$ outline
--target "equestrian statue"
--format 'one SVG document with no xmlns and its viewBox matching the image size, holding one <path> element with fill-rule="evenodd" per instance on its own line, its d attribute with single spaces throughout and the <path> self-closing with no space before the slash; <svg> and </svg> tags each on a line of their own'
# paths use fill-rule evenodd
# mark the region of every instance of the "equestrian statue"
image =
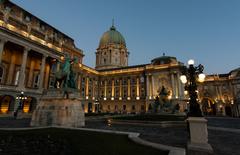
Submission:
<svg viewBox="0 0 240 155">
<path fill-rule="evenodd" d="M 64 62 L 62 64 L 61 62 L 60 68 L 55 74 L 55 80 L 54 87 L 57 88 L 74 88 L 75 90 L 76 86 L 75 77 L 75 73 L 73 71 L 73 66 L 76 61 L 76 59 L 70 59 L 70 57 L 66 57 Z"/>
</svg>

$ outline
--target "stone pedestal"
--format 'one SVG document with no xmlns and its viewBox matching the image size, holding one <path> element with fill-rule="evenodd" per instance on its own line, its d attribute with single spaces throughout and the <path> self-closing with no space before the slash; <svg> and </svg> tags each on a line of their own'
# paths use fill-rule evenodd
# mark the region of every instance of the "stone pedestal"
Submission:
<svg viewBox="0 0 240 155">
<path fill-rule="evenodd" d="M 187 147 L 188 149 L 188 154 L 191 155 L 208 155 L 213 154 L 213 150 L 211 146 L 208 142 L 208 135 L 207 124 L 207 120 L 203 117 L 189 117 L 187 120 L 189 124 L 190 136 L 190 142 L 189 142 Z"/>
<path fill-rule="evenodd" d="M 66 91 L 63 91 L 59 89 L 54 89 L 56 90 L 50 90 L 46 92 L 45 93 L 40 101 L 32 115 L 31 126 L 53 126 L 74 127 L 81 127 L 85 126 L 85 117 L 81 102 L 77 94 L 79 94 L 78 92 L 74 91 L 68 91 L 68 94 L 69 98 L 65 98 Z"/>
</svg>

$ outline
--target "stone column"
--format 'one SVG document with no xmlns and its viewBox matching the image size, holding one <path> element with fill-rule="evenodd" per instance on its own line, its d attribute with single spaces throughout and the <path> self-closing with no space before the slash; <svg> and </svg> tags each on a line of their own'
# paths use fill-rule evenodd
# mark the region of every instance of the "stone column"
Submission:
<svg viewBox="0 0 240 155">
<path fill-rule="evenodd" d="M 152 96 L 154 99 L 155 93 L 155 89 L 153 88 L 155 88 L 154 75 L 152 75 Z"/>
<path fill-rule="evenodd" d="M 2 56 L 4 48 L 5 43 L 6 41 L 2 39 L 0 41 L 0 65 L 2 61 Z"/>
<path fill-rule="evenodd" d="M 137 77 L 137 81 L 136 90 L 137 88 L 136 92 L 137 94 L 136 93 L 138 99 L 140 95 L 139 86 L 139 77 Z"/>
<path fill-rule="evenodd" d="M 40 78 L 39 85 L 39 89 L 42 89 L 43 87 L 44 72 L 45 70 L 46 58 L 47 56 L 43 54 L 42 57 L 41 65 L 40 72 Z"/>
<path fill-rule="evenodd" d="M 174 76 L 174 73 L 171 73 L 171 77 L 172 91 L 172 98 L 175 98 L 176 97 L 175 90 Z"/>
<path fill-rule="evenodd" d="M 46 66 L 45 71 L 45 82 L 44 80 L 45 84 L 44 82 L 44 88 L 47 89 L 48 89 L 49 85 L 49 77 L 50 67 L 48 64 L 47 66 L 45 65 Z"/>
<path fill-rule="evenodd" d="M 122 80 L 120 80 L 119 83 L 119 89 L 120 87 L 119 92 L 119 98 L 122 98 Z"/>
<path fill-rule="evenodd" d="M 105 80 L 104 83 L 104 98 L 108 97 L 107 96 L 107 80 Z"/>
<path fill-rule="evenodd" d="M 27 81 L 27 87 L 30 87 L 28 88 L 32 87 L 33 79 L 33 74 L 35 63 L 35 61 L 34 60 L 30 60 L 30 66 L 29 75 Z"/>
<path fill-rule="evenodd" d="M 112 63 L 112 49 L 110 49 L 109 56 L 109 61 L 111 65 Z"/>
<path fill-rule="evenodd" d="M 177 73 L 177 77 L 178 89 L 178 96 L 181 100 L 183 97 L 183 95 L 184 91 L 183 93 L 182 89 L 183 91 L 180 79 L 180 77 L 179 73 Z"/>
<path fill-rule="evenodd" d="M 92 79 L 92 96 L 91 94 L 93 101 L 95 98 L 95 81 L 96 80 Z"/>
<path fill-rule="evenodd" d="M 114 84 L 114 80 L 112 80 L 112 98 L 114 98 L 114 93 L 115 95 L 114 91 L 115 93 Z"/>
<path fill-rule="evenodd" d="M 16 56 L 14 52 L 11 56 L 11 59 L 9 68 L 8 73 L 7 84 L 9 85 L 13 84 L 13 80 L 15 75 L 14 73 L 15 67 Z"/>
<path fill-rule="evenodd" d="M 150 84 L 149 79 L 149 75 L 146 75 L 146 89 L 147 93 L 146 91 L 147 97 L 146 95 L 147 99 L 149 99 L 150 93 L 150 88 L 149 90 Z"/>
<path fill-rule="evenodd" d="M 19 84 L 18 86 L 21 90 L 26 86 L 24 85 L 25 81 L 25 73 L 26 65 L 27 61 L 28 51 L 30 51 L 30 48 L 24 48 L 23 57 L 22 58 L 22 62 L 19 79 Z"/>
<path fill-rule="evenodd" d="M 131 82 L 129 78 L 128 81 L 128 86 L 127 84 L 128 92 L 128 98 L 130 98 L 131 94 L 131 83 L 129 82 Z"/>
<path fill-rule="evenodd" d="M 89 77 L 87 77 L 86 80 L 86 86 L 85 91 L 86 89 L 85 95 L 87 100 L 89 93 L 88 95 L 89 91 Z"/>
</svg>

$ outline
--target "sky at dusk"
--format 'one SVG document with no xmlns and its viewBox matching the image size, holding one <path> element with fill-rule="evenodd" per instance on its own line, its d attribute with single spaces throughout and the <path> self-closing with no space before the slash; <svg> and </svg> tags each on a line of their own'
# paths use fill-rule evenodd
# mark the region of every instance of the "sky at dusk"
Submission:
<svg viewBox="0 0 240 155">
<path fill-rule="evenodd" d="M 129 61 L 129 65 L 134 65 L 150 63 L 153 58 L 161 56 L 165 53 L 169 56 L 174 56 L 180 61 L 185 63 L 191 58 L 205 66 L 205 73 L 211 74 L 227 73 L 236 68 L 240 67 L 240 0 L 11 0 L 15 3 L 74 39 L 76 46 L 84 51 L 85 56 L 82 62 L 91 67 L 95 67 L 95 53 L 102 35 L 106 31 L 111 27 L 113 17 L 116 28 L 124 37 L 126 41 L 127 47 L 130 53 Z"/>
</svg>

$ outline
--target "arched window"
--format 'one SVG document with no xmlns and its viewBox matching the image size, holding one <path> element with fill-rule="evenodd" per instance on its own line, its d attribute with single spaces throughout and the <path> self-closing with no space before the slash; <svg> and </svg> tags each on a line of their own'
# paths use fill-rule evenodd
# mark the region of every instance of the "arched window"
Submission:
<svg viewBox="0 0 240 155">
<path fill-rule="evenodd" d="M 3 67 L 0 67 L 0 83 L 3 83 L 4 72 Z"/>
</svg>

